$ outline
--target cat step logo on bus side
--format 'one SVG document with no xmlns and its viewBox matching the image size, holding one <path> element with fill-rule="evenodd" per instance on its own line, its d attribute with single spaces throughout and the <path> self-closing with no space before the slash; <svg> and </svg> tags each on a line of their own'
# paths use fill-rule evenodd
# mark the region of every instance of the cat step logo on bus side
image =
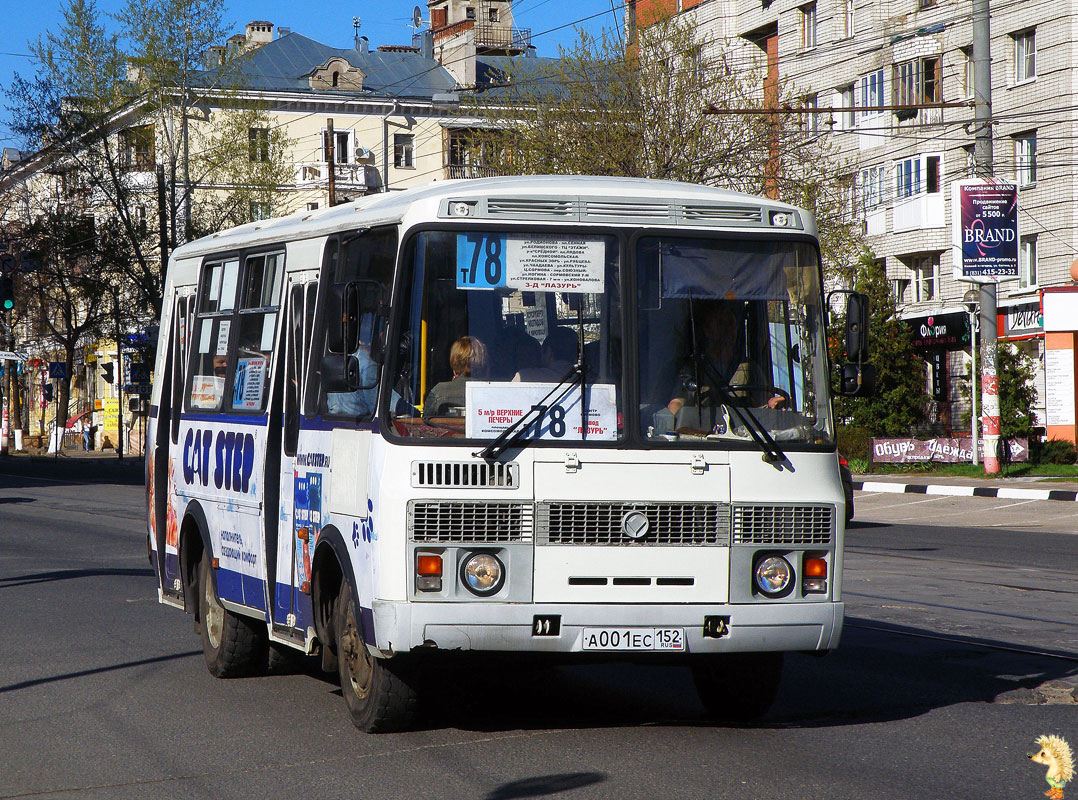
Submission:
<svg viewBox="0 0 1078 800">
<path fill-rule="evenodd" d="M 197 483 L 204 487 L 208 486 L 211 477 L 216 488 L 237 492 L 248 493 L 254 465 L 255 444 L 253 435 L 227 431 L 216 431 L 216 438 L 213 431 L 189 429 L 185 438 L 183 452 L 183 473 L 185 482 L 189 485 Z"/>
</svg>

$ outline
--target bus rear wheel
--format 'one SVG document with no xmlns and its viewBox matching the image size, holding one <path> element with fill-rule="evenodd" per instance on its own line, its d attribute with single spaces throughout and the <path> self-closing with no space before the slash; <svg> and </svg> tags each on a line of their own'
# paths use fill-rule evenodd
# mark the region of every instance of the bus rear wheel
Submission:
<svg viewBox="0 0 1078 800">
<path fill-rule="evenodd" d="M 208 560 L 204 558 L 199 566 L 199 625 L 205 660 L 211 674 L 219 678 L 243 677 L 257 673 L 265 665 L 267 636 L 265 631 L 257 620 L 229 611 L 218 600 L 214 576 Z"/>
<path fill-rule="evenodd" d="M 414 673 L 397 659 L 392 660 L 376 658 L 371 654 L 363 637 L 359 614 L 351 587 L 345 580 L 342 584 L 336 607 L 335 629 L 338 669 L 342 691 L 352 722 L 360 729 L 369 733 L 393 732 L 407 729 L 414 721 L 419 707 Z"/>
<path fill-rule="evenodd" d="M 783 653 L 734 653 L 700 657 L 692 665 L 692 674 L 699 698 L 711 718 L 721 721 L 737 723 L 751 722 L 763 716 L 773 704 L 780 685 L 783 662 Z"/>
</svg>

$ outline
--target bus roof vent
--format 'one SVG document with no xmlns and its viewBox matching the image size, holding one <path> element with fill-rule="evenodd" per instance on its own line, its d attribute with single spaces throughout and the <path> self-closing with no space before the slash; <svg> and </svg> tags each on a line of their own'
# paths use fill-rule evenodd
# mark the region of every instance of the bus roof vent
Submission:
<svg viewBox="0 0 1078 800">
<path fill-rule="evenodd" d="M 697 223 L 704 222 L 709 222 L 721 224 L 760 224 L 763 220 L 763 214 L 761 208 L 756 206 L 713 205 L 711 204 L 686 204 L 681 207 L 681 215 L 684 220 Z"/>
<path fill-rule="evenodd" d="M 413 461 L 411 467 L 411 486 L 417 488 L 491 488 L 516 489 L 519 484 L 519 465 L 515 462 L 504 463 L 439 461 Z"/>
<path fill-rule="evenodd" d="M 586 219 L 604 220 L 615 219 L 643 219 L 655 221 L 672 220 L 671 210 L 668 204 L 643 200 L 633 201 L 603 200 L 589 200 L 583 202 L 583 212 Z"/>
<path fill-rule="evenodd" d="M 534 198 L 489 198 L 486 203 L 486 217 L 519 219 L 531 218 L 576 219 L 575 201 L 566 199 Z"/>
</svg>

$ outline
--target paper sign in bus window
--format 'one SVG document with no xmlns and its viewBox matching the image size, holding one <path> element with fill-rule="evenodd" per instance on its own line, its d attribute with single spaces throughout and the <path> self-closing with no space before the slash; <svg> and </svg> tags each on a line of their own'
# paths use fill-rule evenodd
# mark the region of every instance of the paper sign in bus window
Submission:
<svg viewBox="0 0 1078 800">
<path fill-rule="evenodd" d="M 225 378 L 211 375 L 195 375 L 192 380 L 191 399 L 192 408 L 209 409 L 216 409 L 223 392 Z"/>
<path fill-rule="evenodd" d="M 476 232 L 457 234 L 456 286 L 462 289 L 483 289 L 512 288 L 528 291 L 556 291 L 576 293 L 600 293 L 604 292 L 605 241 L 594 237 L 536 234 L 521 236 L 509 236 L 505 234 Z"/>
<path fill-rule="evenodd" d="M 555 441 L 609 441 L 617 438 L 617 412 L 615 387 L 610 384 L 587 385 L 586 412 L 582 419 L 580 387 L 575 385 L 556 403 L 552 402 L 561 394 L 560 388 L 548 401 L 540 422 L 532 424 L 525 438 Z M 469 381 L 466 386 L 466 437 L 487 439 L 496 437 L 547 398 L 557 384 L 534 382 L 497 382 Z"/>
<path fill-rule="evenodd" d="M 262 400 L 265 384 L 266 358 L 262 357 L 238 358 L 234 380 L 233 408 L 256 410 L 262 409 Z"/>
<path fill-rule="evenodd" d="M 221 320 L 217 339 L 216 352 L 217 355 L 227 355 L 228 349 L 228 342 L 231 323 L 231 320 Z"/>
</svg>

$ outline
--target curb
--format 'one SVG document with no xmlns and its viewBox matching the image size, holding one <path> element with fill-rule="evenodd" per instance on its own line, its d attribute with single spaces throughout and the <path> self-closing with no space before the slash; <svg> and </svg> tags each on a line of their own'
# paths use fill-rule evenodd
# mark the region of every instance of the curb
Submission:
<svg viewBox="0 0 1078 800">
<path fill-rule="evenodd" d="M 950 485 L 902 484 L 889 482 L 853 481 L 852 485 L 855 490 L 902 494 L 918 494 L 985 497 L 994 498 L 1066 501 L 1078 502 L 1078 491 L 1041 489 L 1032 489 Z"/>
</svg>

